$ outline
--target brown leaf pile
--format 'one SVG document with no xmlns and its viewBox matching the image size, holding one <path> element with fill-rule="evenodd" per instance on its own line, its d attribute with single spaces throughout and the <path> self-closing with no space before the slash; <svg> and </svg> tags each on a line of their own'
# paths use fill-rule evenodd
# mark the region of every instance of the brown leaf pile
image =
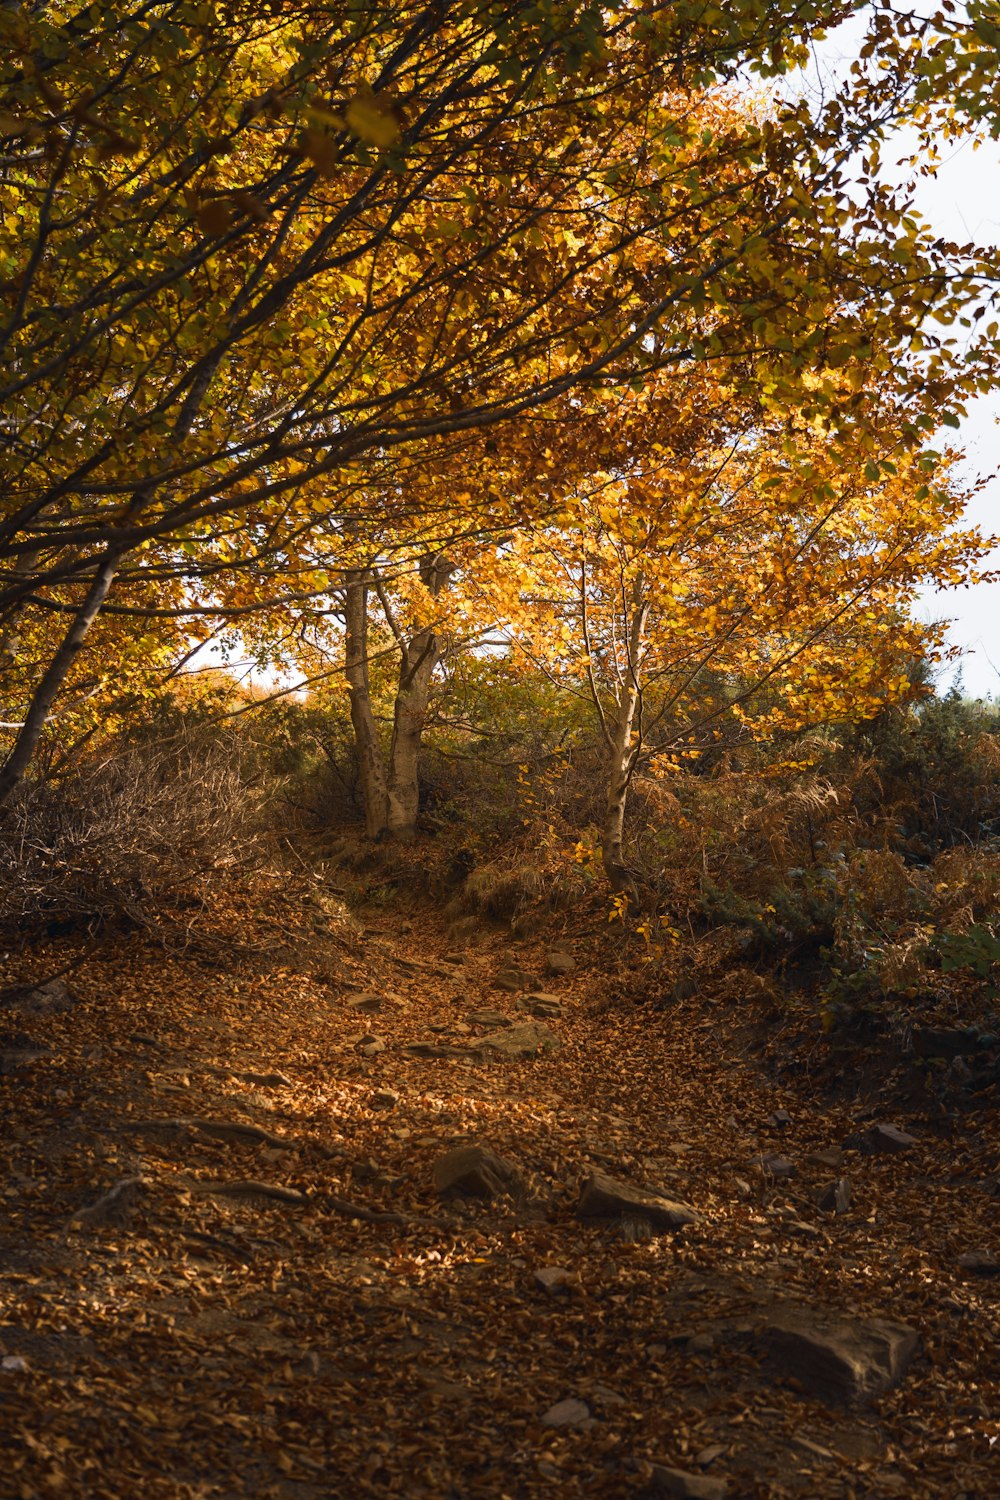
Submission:
<svg viewBox="0 0 1000 1500">
<path fill-rule="evenodd" d="M 1000 1383 L 996 1358 L 998 1281 L 959 1266 L 963 1252 L 999 1250 L 995 1093 L 950 1122 L 932 1121 L 917 1106 L 892 1122 L 917 1137 L 917 1146 L 895 1155 L 848 1153 L 838 1170 L 806 1161 L 858 1131 L 859 1106 L 816 1099 L 801 1067 L 778 1089 L 747 1046 L 746 1011 L 698 996 L 657 1013 L 603 1003 L 610 986 L 600 934 L 566 931 L 577 967 L 543 982 L 563 1002 L 559 1050 L 514 1062 L 476 1053 L 473 1013 L 487 1004 L 521 1022 L 516 996 L 492 985 L 511 963 L 542 978 L 546 945 L 489 932 L 459 955 L 433 916 L 376 914 L 367 928 L 304 880 L 300 889 L 260 890 L 215 910 L 216 944 L 170 960 L 119 941 L 97 950 L 71 978 L 78 1004 L 62 1014 L 0 1017 L 10 1062 L 1 1078 L 4 1213 L 0 1226 L 0 1447 L 5 1497 L 94 1500 L 405 1495 L 410 1500 L 644 1495 L 657 1462 L 715 1481 L 728 1497 L 985 1497 L 1000 1492 Z M 905 1381 L 866 1410 L 834 1409 L 767 1369 L 753 1331 L 769 1305 L 786 1300 L 914 1325 L 922 1347 Z M 642 1219 L 583 1223 L 574 1214 L 581 1180 L 594 1169 L 695 1205 L 700 1221 L 678 1233 L 655 1232 Z M 446 1150 L 476 1140 L 518 1168 L 520 1188 L 495 1199 L 439 1197 L 431 1169 Z M 850 1179 L 848 1213 L 816 1207 L 831 1174 Z M 769 1155 L 793 1161 L 796 1175 L 781 1179 L 759 1164 Z M 73 954 L 63 949 L 31 960 L 54 971 Z"/>
</svg>

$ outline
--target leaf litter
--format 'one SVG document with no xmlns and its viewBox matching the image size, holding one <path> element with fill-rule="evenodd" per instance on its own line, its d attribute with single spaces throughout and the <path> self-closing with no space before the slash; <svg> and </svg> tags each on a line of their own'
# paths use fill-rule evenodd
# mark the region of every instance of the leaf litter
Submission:
<svg viewBox="0 0 1000 1500">
<path fill-rule="evenodd" d="M 614 981 L 601 934 L 578 940 L 573 971 L 549 980 L 563 1008 L 549 1023 L 559 1048 L 512 1060 L 475 1050 L 483 1007 L 518 1022 L 523 1013 L 492 981 L 512 965 L 540 972 L 544 944 L 486 931 L 458 968 L 443 922 L 424 911 L 405 922 L 383 913 L 363 932 L 317 934 L 305 887 L 298 910 L 286 884 L 278 948 L 262 890 L 217 898 L 206 952 L 168 956 L 109 939 L 75 970 L 71 1008 L 19 1021 L 29 1061 L 3 1077 L 4 1213 L 0 1231 L 0 1450 L 11 1497 L 309 1497 L 629 1496 L 712 1478 L 729 1497 L 987 1496 L 996 1492 L 1000 1409 L 996 1278 L 976 1270 L 996 1254 L 996 1114 L 992 1095 L 942 1128 L 916 1108 L 890 1123 L 913 1143 L 883 1155 L 842 1147 L 858 1129 L 858 1105 L 817 1098 L 804 1071 L 780 1086 L 745 1045 L 746 1014 L 700 995 L 660 1012 L 605 1001 Z M 865 1406 L 837 1406 L 769 1359 L 759 1332 L 773 1310 L 791 1305 L 851 1319 L 901 1322 L 919 1333 L 919 1349 L 903 1379 Z M 437 1191 L 435 1162 L 474 1143 L 517 1169 L 478 1195 Z M 594 1176 L 636 1189 L 636 1209 L 598 1220 L 578 1216 L 581 1186 Z M 392 997 L 378 1012 L 384 1051 L 364 1057 L 350 1000 L 361 992 Z M 643 1193 L 692 1205 L 697 1219 L 672 1230 L 642 1214 Z M 817 1207 L 839 1159 L 852 1196 L 844 1213 Z M 759 1170 L 778 1153 L 796 1164 L 794 1177 Z M 238 934 L 239 957 L 226 961 L 226 934 Z"/>
</svg>

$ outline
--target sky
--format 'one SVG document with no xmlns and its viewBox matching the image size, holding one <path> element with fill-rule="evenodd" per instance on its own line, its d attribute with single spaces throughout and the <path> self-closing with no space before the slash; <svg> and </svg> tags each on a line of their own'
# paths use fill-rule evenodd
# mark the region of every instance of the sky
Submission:
<svg viewBox="0 0 1000 1500">
<path fill-rule="evenodd" d="M 983 244 L 1000 244 L 1000 147 L 991 142 L 974 152 L 969 142 L 951 152 L 934 180 L 920 183 L 916 206 L 940 233 L 960 240 L 973 239 Z M 1000 696 L 1000 581 L 924 595 L 917 612 L 921 619 L 953 618 L 948 640 L 964 649 L 961 665 L 963 689 L 975 696 Z M 987 476 L 988 482 L 969 510 L 970 518 L 988 535 L 1000 534 L 1000 391 L 971 402 L 968 416 L 958 435 L 967 454 L 965 474 Z M 990 558 L 991 565 L 1000 570 L 1000 547 Z M 945 682 L 955 676 L 953 671 L 942 674 Z"/>
<path fill-rule="evenodd" d="M 962 243 L 972 240 L 983 246 L 1000 246 L 1000 145 L 987 141 L 974 150 L 971 140 L 942 150 L 942 160 L 934 177 L 919 178 L 914 189 L 914 206 L 940 236 Z M 962 687 L 971 696 L 1000 698 L 1000 581 L 956 589 L 923 591 L 914 611 L 919 619 L 930 621 L 950 620 L 947 642 L 963 651 L 958 666 L 942 665 L 938 679 L 941 691 L 950 687 L 960 669 Z M 961 473 L 964 479 L 985 478 L 987 482 L 970 507 L 967 518 L 989 536 L 1000 535 L 1000 391 L 969 403 L 969 414 L 958 434 L 947 431 L 949 445 L 964 447 L 967 457 Z M 813 66 L 795 85 L 808 92 L 832 83 L 856 55 L 864 25 L 863 18 L 855 18 L 815 48 Z M 882 154 L 891 181 L 890 165 L 910 154 L 914 140 L 902 134 Z M 986 564 L 1000 570 L 1000 546 Z"/>
</svg>

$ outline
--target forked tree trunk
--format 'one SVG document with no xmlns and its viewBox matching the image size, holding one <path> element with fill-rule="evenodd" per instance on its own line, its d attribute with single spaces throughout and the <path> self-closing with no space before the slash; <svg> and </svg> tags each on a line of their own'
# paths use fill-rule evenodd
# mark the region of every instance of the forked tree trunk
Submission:
<svg viewBox="0 0 1000 1500">
<path fill-rule="evenodd" d="M 384 759 L 372 707 L 368 663 L 368 600 L 370 575 L 367 569 L 354 569 L 347 572 L 345 587 L 345 670 L 348 682 L 351 713 L 364 811 L 366 833 L 371 839 L 381 836 L 386 829 L 387 785 Z"/>
<path fill-rule="evenodd" d="M 419 804 L 419 752 L 429 704 L 433 675 L 442 655 L 441 641 L 431 629 L 425 629 L 415 635 L 403 651 L 399 682 L 394 708 L 394 724 L 389 759 L 386 827 L 390 835 L 405 842 L 415 836 Z"/>
<path fill-rule="evenodd" d="M 345 661 L 367 836 L 374 839 L 387 836 L 407 842 L 415 836 L 419 805 L 419 755 L 435 670 L 443 657 L 444 643 L 431 627 L 424 627 L 408 639 L 396 622 L 389 601 L 374 570 L 361 568 L 348 571 L 345 581 Z M 372 705 L 368 664 L 368 600 L 372 588 L 378 591 L 401 656 L 394 708 L 394 726 L 387 758 L 383 750 Z M 451 572 L 444 559 L 433 557 L 421 561 L 421 577 L 432 596 L 438 594 Z"/>
</svg>

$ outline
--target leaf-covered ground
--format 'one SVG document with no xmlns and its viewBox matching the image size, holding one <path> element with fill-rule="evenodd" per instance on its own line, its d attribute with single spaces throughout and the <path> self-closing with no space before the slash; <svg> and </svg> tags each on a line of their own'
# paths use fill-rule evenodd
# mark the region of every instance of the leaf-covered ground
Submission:
<svg viewBox="0 0 1000 1500">
<path fill-rule="evenodd" d="M 806 1055 L 776 1083 L 748 1021 L 751 1004 L 700 994 L 659 1011 L 614 1001 L 601 935 L 569 929 L 524 943 L 484 929 L 461 948 L 427 912 L 349 914 L 306 880 L 217 907 L 211 941 L 173 958 L 122 939 L 99 945 L 66 980 L 77 1003 L 52 1015 L 12 1009 L 0 1016 L 3 1204 L 0 1232 L 0 1432 L 4 1497 L 135 1497 L 474 1497 L 620 1496 L 649 1493 L 657 1463 L 688 1472 L 694 1495 L 990 1497 L 1000 1492 L 1000 1373 L 996 1355 L 998 1279 L 962 1269 L 961 1253 L 1000 1250 L 995 1093 L 986 1090 L 958 1115 L 933 1110 L 930 1095 L 887 1117 L 849 1086 L 819 1091 Z M 865 1408 L 820 1401 L 766 1357 L 758 1334 L 770 1308 L 790 1302 L 850 1318 L 904 1321 L 920 1332 L 920 1348 L 903 1382 Z M 474 1011 L 487 1005 L 523 1021 L 516 996 L 493 982 L 513 962 L 560 999 L 559 1050 L 514 1062 L 477 1055 Z M 581 1181 L 596 1169 L 693 1204 L 700 1221 L 680 1233 L 652 1233 L 643 1218 L 582 1222 L 575 1213 Z M 432 1166 L 451 1146 L 478 1141 L 518 1167 L 524 1185 L 494 1201 L 438 1196 Z M 886 1117 L 918 1139 L 899 1155 L 846 1151 L 842 1166 L 807 1160 Z M 74 952 L 57 943 L 6 966 L 5 983 L 55 972 Z M 816 1193 L 843 1176 L 853 1196 L 847 1213 L 820 1210 Z M 574 954 L 571 973 L 543 976 L 555 938 Z M 797 1175 L 785 1181 L 759 1169 L 769 1153 L 792 1160 Z M 535 1274 L 548 1266 L 568 1273 L 548 1292 Z"/>
</svg>

